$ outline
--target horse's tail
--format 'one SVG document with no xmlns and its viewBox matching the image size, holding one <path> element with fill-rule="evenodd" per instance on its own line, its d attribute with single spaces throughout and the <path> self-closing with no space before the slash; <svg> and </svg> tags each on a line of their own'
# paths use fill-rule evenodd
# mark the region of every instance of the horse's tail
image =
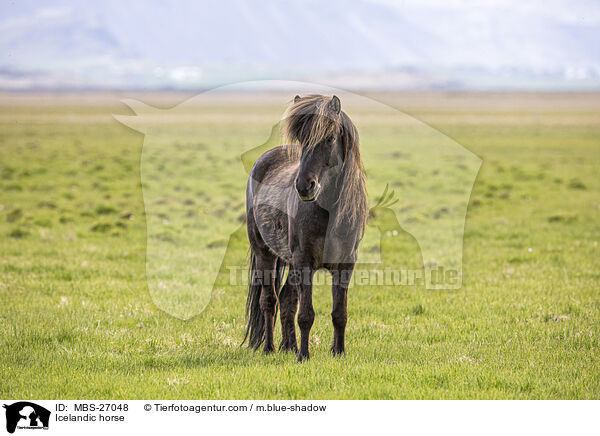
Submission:
<svg viewBox="0 0 600 436">
<path fill-rule="evenodd" d="M 249 338 L 249 347 L 256 349 L 264 342 L 264 317 L 260 307 L 261 283 L 257 276 L 256 265 L 256 259 L 253 251 L 251 249 L 249 279 L 249 287 L 246 305 L 246 311 L 247 323 L 245 335 L 242 345 Z M 283 279 L 287 265 L 284 261 L 278 258 L 275 267 L 275 291 L 278 297 L 282 285 Z M 275 315 L 275 320 L 277 317 L 277 311 L 279 303 L 277 303 Z"/>
</svg>

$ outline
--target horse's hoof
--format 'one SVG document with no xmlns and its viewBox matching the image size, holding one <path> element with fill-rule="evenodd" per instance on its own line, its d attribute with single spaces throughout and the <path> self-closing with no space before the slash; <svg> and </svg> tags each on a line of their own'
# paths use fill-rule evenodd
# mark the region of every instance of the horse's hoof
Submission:
<svg viewBox="0 0 600 436">
<path fill-rule="evenodd" d="M 284 345 L 283 342 L 280 346 L 280 351 L 285 352 L 294 352 L 295 354 L 299 352 L 298 351 L 297 345 Z"/>
<path fill-rule="evenodd" d="M 345 350 L 343 349 L 338 349 L 333 348 L 332 347 L 331 352 L 334 357 L 342 356 L 345 356 Z"/>
<path fill-rule="evenodd" d="M 265 355 L 268 355 L 274 353 L 275 350 L 274 347 L 265 347 L 263 351 L 264 356 Z"/>
<path fill-rule="evenodd" d="M 310 360 L 310 356 L 308 353 L 304 354 L 300 352 L 301 353 L 298 353 L 297 359 L 298 363 L 302 363 L 304 361 Z"/>
</svg>

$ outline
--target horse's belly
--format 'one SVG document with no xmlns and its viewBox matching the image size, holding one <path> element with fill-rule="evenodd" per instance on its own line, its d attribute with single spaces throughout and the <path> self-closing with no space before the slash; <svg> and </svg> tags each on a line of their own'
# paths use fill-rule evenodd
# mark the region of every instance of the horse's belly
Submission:
<svg viewBox="0 0 600 436">
<path fill-rule="evenodd" d="M 276 186 L 262 184 L 255 196 L 253 203 L 254 207 L 253 212 L 258 229 L 263 240 L 271 250 L 279 257 L 291 263 L 292 255 L 289 243 L 287 203 L 290 188 L 283 188 Z"/>
</svg>

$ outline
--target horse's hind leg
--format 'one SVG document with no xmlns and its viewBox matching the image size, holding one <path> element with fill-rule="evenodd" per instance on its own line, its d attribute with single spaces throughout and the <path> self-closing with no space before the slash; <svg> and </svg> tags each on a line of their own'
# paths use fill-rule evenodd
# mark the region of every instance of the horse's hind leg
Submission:
<svg viewBox="0 0 600 436">
<path fill-rule="evenodd" d="M 279 295 L 279 302 L 281 315 L 282 337 L 280 350 L 298 352 L 295 328 L 295 320 L 298 304 L 298 291 L 296 286 L 291 285 L 289 278 L 284 285 Z"/>
<path fill-rule="evenodd" d="M 275 311 L 277 303 L 277 296 L 275 290 L 275 281 L 277 272 L 275 269 L 276 260 L 275 256 L 268 252 L 262 252 L 260 253 L 255 253 L 256 257 L 256 268 L 260 273 L 260 277 L 262 288 L 259 302 L 264 318 L 265 339 L 264 348 L 264 353 L 269 354 L 275 350 L 274 343 L 274 334 L 273 336 Z"/>
</svg>

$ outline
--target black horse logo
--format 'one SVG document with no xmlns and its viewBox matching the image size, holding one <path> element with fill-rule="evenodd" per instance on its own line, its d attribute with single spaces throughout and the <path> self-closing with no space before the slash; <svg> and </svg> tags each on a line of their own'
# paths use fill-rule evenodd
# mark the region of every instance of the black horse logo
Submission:
<svg viewBox="0 0 600 436">
<path fill-rule="evenodd" d="M 24 401 L 2 406 L 6 409 L 6 426 L 8 433 L 13 433 L 18 426 L 21 428 L 40 428 L 47 429 L 49 425 L 50 411 L 34 403 Z"/>
</svg>

